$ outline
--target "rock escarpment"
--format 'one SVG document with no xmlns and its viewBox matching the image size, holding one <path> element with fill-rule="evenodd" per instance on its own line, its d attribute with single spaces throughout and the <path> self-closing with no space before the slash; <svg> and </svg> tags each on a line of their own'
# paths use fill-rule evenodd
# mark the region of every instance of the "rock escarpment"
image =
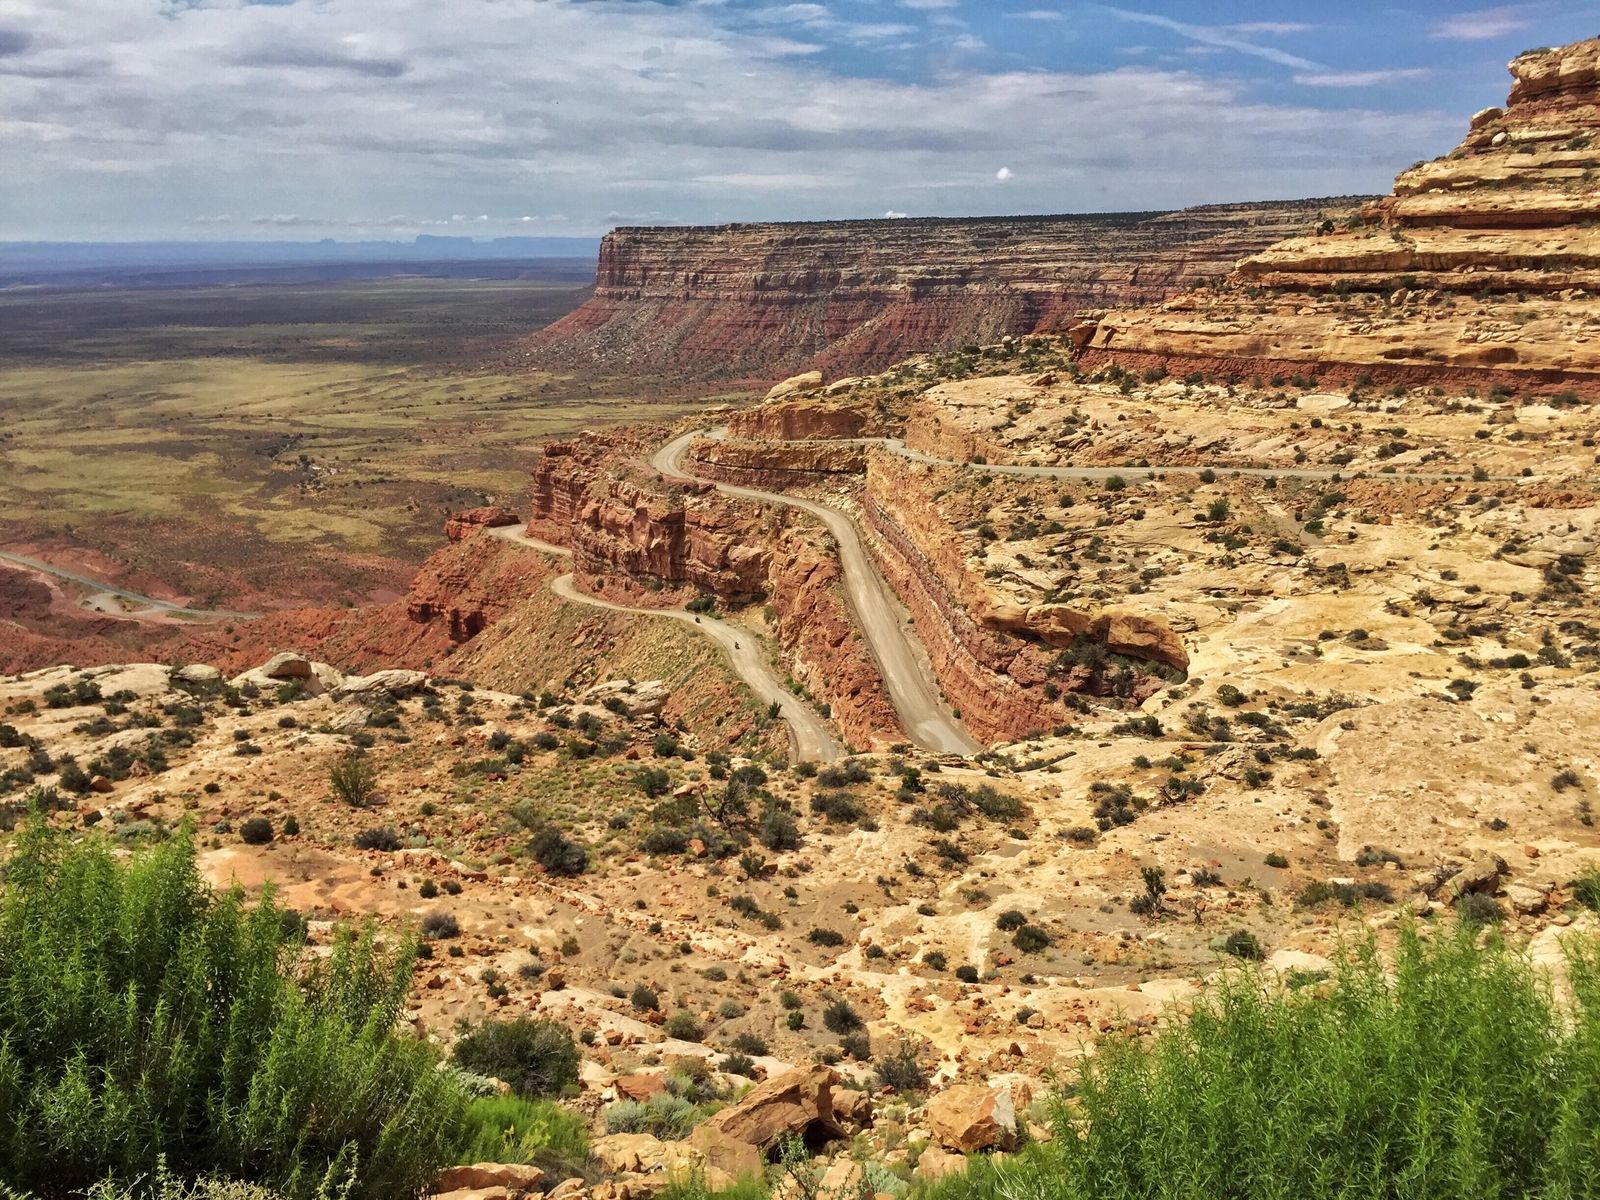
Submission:
<svg viewBox="0 0 1600 1200">
<path fill-rule="evenodd" d="M 1356 198 L 1197 207 L 1174 212 L 997 218 L 885 220 L 679 228 L 619 228 L 602 242 L 594 298 L 533 337 L 531 346 L 538 361 L 678 371 L 688 375 L 769 380 L 807 365 L 841 375 L 882 368 L 915 352 L 996 341 L 1004 334 L 1062 330 L 1090 309 L 1154 302 L 1223 275 L 1238 258 L 1353 207 Z"/>
<path fill-rule="evenodd" d="M 1463 142 L 1451 153 L 1402 172 L 1391 195 L 1366 205 L 1348 222 L 1327 221 L 1314 235 L 1289 238 L 1241 261 L 1223 288 L 1192 292 L 1156 307 L 1111 313 L 1081 335 L 1086 360 L 1140 369 L 1160 365 L 1176 373 L 1198 370 L 1242 375 L 1316 372 L 1325 379 L 1535 388 L 1600 396 L 1600 298 L 1600 176 L 1600 39 L 1521 55 L 1509 65 L 1515 82 L 1506 106 L 1477 113 Z"/>
<path fill-rule="evenodd" d="M 1160 621 L 1123 608 L 1094 612 L 1065 603 L 1019 603 L 996 589 L 969 563 L 965 541 L 939 510 L 936 498 L 949 472 L 916 464 L 884 452 L 875 452 L 867 477 L 861 505 L 872 554 L 910 611 L 941 687 L 976 737 L 989 741 L 1017 740 L 1072 718 L 1064 696 L 1075 692 L 1098 693 L 1112 690 L 1138 701 L 1165 686 L 1164 670 L 1182 674 L 1189 658 L 1180 640 Z M 1122 675 L 1114 684 L 1108 666 Z"/>
<path fill-rule="evenodd" d="M 849 742 L 864 746 L 899 740 L 899 727 L 869 651 L 855 627 L 840 581 L 837 557 L 828 551 L 821 529 L 788 510 L 726 497 L 709 485 L 657 475 L 644 461 L 648 451 L 665 439 L 664 430 L 654 429 L 549 445 L 533 475 L 529 531 L 574 550 L 574 568 L 584 590 L 637 604 L 678 604 L 705 594 L 735 606 L 760 601 L 793 678 L 826 707 Z"/>
</svg>

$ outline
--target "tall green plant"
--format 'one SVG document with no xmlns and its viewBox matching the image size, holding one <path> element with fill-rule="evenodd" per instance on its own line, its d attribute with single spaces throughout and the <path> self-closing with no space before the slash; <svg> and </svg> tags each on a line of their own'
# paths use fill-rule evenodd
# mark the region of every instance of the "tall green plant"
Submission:
<svg viewBox="0 0 1600 1200">
<path fill-rule="evenodd" d="M 422 1192 L 459 1138 L 465 1098 L 427 1044 L 396 1034 L 396 1018 L 409 987 L 415 944 L 382 947 L 372 926 L 339 930 L 329 953 L 305 966 L 300 927 L 266 897 L 252 906 L 238 890 L 216 893 L 198 876 L 192 840 L 184 833 L 123 863 L 98 839 L 72 843 L 40 820 L 25 830 L 0 887 L 0 1183 L 45 1196 L 66 1195 L 100 1180 L 150 1176 L 160 1163 L 177 1179 L 212 1175 L 265 1184 L 295 1198 L 345 1190 L 351 1198 L 406 1197 Z"/>
<path fill-rule="evenodd" d="M 1370 939 L 1345 954 L 1327 986 L 1285 991 L 1250 970 L 1235 972 L 1208 990 L 1189 1018 L 1168 1025 L 1152 1043 L 1109 1041 L 1086 1067 L 1076 1096 L 1057 1099 L 1055 1141 L 1005 1163 L 980 1165 L 934 1190 L 938 1200 L 1118 1200 L 1223 1196 L 1240 1199 L 1570 1200 L 1600 1194 L 1600 949 L 1593 940 L 1572 940 L 1566 948 L 1574 1001 L 1570 1013 L 1558 1007 L 1528 960 L 1494 939 L 1481 949 L 1465 926 L 1423 942 L 1412 929 L 1403 932 L 1392 968 L 1386 971 Z"/>
</svg>

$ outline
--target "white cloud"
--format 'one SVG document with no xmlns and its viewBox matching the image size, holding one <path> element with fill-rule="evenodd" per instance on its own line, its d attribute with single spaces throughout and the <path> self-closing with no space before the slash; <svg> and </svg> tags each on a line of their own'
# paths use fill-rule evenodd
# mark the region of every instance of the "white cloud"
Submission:
<svg viewBox="0 0 1600 1200">
<path fill-rule="evenodd" d="M 1403 68 L 1360 71 L 1331 71 L 1298 73 L 1293 78 L 1297 84 L 1320 87 L 1368 87 L 1423 78 L 1432 73 L 1425 68 Z"/>
<path fill-rule="evenodd" d="M 1006 166 L 1002 166 L 995 174 L 996 181 L 1005 182 L 1009 181 L 1015 176 L 1010 168 Z"/>
<path fill-rule="evenodd" d="M 907 217 L 907 213 L 890 209 L 883 214 L 884 218 L 889 219 L 903 219 Z"/>
<path fill-rule="evenodd" d="M 178 8 L 161 0 L 0 0 L 11 36 L 0 64 L 0 238 L 183 236 L 193 214 L 241 214 L 205 226 L 212 234 L 456 228 L 477 233 L 592 233 L 609 224 L 852 216 L 894 210 L 953 214 L 992 211 L 999 181 L 1012 211 L 1087 210 L 1377 190 L 1405 163 L 1454 144 L 1455 113 L 1386 114 L 1361 108 L 1261 103 L 1236 79 L 1141 66 L 1079 71 L 953 67 L 904 77 L 849 75 L 810 29 L 820 5 L 783 5 L 791 19 L 753 26 L 745 6 L 604 0 L 303 0 L 264 5 L 227 0 Z M 1025 162 L 1021 176 L 973 169 L 975 146 L 992 162 Z"/>
<path fill-rule="evenodd" d="M 1299 56 L 1252 41 L 1241 34 L 1241 30 L 1249 30 L 1251 26 L 1207 26 L 1188 24 L 1161 15 L 1114 8 L 1109 10 L 1121 18 L 1169 30 L 1206 47 L 1237 52 L 1286 66 L 1304 70 L 1316 69 L 1318 64 Z M 1256 29 L 1281 30 L 1281 27 L 1256 25 Z"/>
<path fill-rule="evenodd" d="M 1469 41 L 1495 39 L 1526 29 L 1532 23 L 1525 7 L 1512 5 L 1492 8 L 1454 15 L 1439 22 L 1432 29 L 1431 36 L 1439 39 Z"/>
</svg>

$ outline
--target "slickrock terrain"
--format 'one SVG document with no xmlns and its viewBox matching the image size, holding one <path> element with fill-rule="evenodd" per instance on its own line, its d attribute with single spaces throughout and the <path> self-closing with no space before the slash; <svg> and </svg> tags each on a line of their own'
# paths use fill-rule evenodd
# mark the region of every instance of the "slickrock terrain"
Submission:
<svg viewBox="0 0 1600 1200">
<path fill-rule="evenodd" d="M 1600 39 L 1524 54 L 1509 64 L 1514 83 L 1507 105 L 1478 112 L 1464 141 L 1452 153 L 1401 172 L 1390 196 L 1363 206 L 1348 221 L 1329 219 L 1315 235 L 1292 237 L 1244 260 L 1221 287 L 1193 291 L 1158 307 L 1114 312 L 1078 332 L 1086 363 L 1114 362 L 1138 371 L 1158 364 L 1179 375 L 1195 369 L 1239 377 L 1308 374 L 1348 383 L 1364 377 L 1386 384 L 1537 388 L 1546 394 L 1600 396 L 1600 237 L 1593 220 L 1600 211 L 1600 81 Z"/>
<path fill-rule="evenodd" d="M 697 377 L 770 379 L 813 364 L 840 375 L 879 370 L 914 352 L 993 342 L 1001 335 L 1062 329 L 1089 310 L 1155 301 L 1223 276 L 1237 259 L 1327 219 L 1342 220 L 1359 198 L 1206 206 L 1170 212 L 963 219 L 910 219 L 678 228 L 617 228 L 602 241 L 594 298 L 530 339 L 536 361 L 671 371 Z"/>
</svg>

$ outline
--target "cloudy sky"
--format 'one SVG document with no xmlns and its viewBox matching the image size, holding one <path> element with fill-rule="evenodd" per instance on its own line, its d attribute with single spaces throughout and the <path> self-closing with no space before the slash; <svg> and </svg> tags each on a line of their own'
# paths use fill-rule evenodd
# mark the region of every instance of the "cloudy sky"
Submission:
<svg viewBox="0 0 1600 1200">
<path fill-rule="evenodd" d="M 1533 0 L 1489 8 L 1424 0 L 1395 4 L 1309 0 L 1095 3 L 1035 0 L 319 0 L 0 0 L 0 240 L 61 239 L 391 237 L 427 233 L 590 235 L 619 223 L 1090 211 L 1385 190 L 1397 169 L 1452 147 L 1473 110 L 1504 100 L 1507 60 L 1519 50 L 1600 33 L 1600 0 Z"/>
</svg>

